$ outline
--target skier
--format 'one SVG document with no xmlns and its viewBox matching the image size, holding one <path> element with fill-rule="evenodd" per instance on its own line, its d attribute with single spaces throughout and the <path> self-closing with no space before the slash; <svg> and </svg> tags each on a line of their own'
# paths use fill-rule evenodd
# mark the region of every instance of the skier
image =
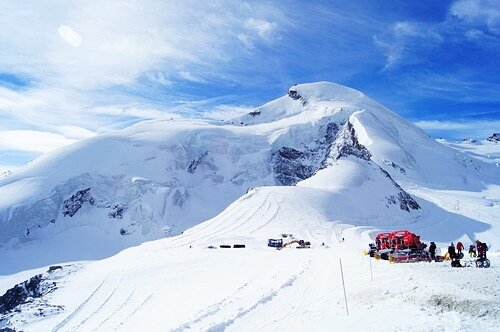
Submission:
<svg viewBox="0 0 500 332">
<path fill-rule="evenodd" d="M 476 257 L 477 257 L 476 247 L 472 244 L 471 244 L 469 248 L 469 254 L 471 258 Z"/>
<path fill-rule="evenodd" d="M 448 248 L 449 259 L 450 258 L 453 262 L 453 260 L 456 256 L 456 253 L 454 243 L 452 242 Z"/>
<path fill-rule="evenodd" d="M 435 260 L 435 258 L 436 244 L 433 242 L 431 242 L 429 248 L 429 252 L 431 256 L 431 260 Z"/>
<path fill-rule="evenodd" d="M 462 252 L 462 251 L 464 248 L 463 244 L 461 243 L 463 242 L 458 242 L 456 247 L 458 252 L 458 255 L 461 256 Z"/>
</svg>

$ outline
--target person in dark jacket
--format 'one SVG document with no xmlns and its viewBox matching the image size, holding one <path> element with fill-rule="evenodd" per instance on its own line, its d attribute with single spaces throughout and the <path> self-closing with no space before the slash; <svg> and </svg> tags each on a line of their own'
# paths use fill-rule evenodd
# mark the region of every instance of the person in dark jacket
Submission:
<svg viewBox="0 0 500 332">
<path fill-rule="evenodd" d="M 435 260 L 436 244 L 433 242 L 431 242 L 429 248 L 429 252 L 431 256 L 431 260 Z"/>
<path fill-rule="evenodd" d="M 449 259 L 450 258 L 452 260 L 456 257 L 456 253 L 454 243 L 452 242 L 448 248 Z"/>
<path fill-rule="evenodd" d="M 486 244 L 481 242 L 478 240 L 476 240 L 476 244 L 478 256 L 479 258 L 483 258 L 486 259 L 486 254 L 487 248 Z"/>
<path fill-rule="evenodd" d="M 476 257 L 477 257 L 477 254 L 475 245 L 471 244 L 469 247 L 469 254 L 471 258 Z"/>
</svg>

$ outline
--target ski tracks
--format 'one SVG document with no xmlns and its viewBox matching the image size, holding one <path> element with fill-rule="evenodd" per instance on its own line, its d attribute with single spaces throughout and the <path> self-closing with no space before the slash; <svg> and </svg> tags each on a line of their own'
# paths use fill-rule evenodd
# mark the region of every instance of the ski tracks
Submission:
<svg viewBox="0 0 500 332">
<path fill-rule="evenodd" d="M 202 314 L 194 319 L 172 330 L 177 332 L 185 330 L 192 330 L 198 327 L 202 330 L 215 331 L 221 331 L 232 325 L 239 320 L 244 318 L 276 300 L 284 292 L 293 288 L 297 281 L 309 268 L 311 260 L 308 261 L 300 272 L 293 274 L 283 281 L 279 286 L 271 288 L 271 290 L 265 292 L 251 303 L 244 307 L 240 306 L 238 300 L 249 296 L 242 293 L 247 292 L 255 292 L 259 287 L 255 286 L 256 276 L 235 291 L 232 295 L 225 298 L 221 301 L 212 305 L 204 311 L 202 311 Z M 218 313 L 233 312 L 232 316 L 226 317 L 219 317 L 224 319 L 218 323 L 214 323 L 217 319 Z M 279 306 L 283 307 L 289 304 L 290 296 L 286 296 L 283 303 L 279 302 Z M 300 292 L 297 290 L 292 290 L 292 296 Z M 265 277 L 259 281 L 270 280 Z M 271 279 L 280 276 L 275 274 Z M 276 312 L 281 310 L 277 307 Z"/>
<path fill-rule="evenodd" d="M 110 314 L 107 318 L 100 323 L 94 331 L 96 331 L 98 330 L 104 325 L 112 318 L 124 308 L 129 302 L 133 296 L 135 292 L 135 290 L 128 295 L 128 296 L 117 308 L 117 309 Z"/>
<path fill-rule="evenodd" d="M 126 319 L 121 322 L 120 323 L 120 324 L 115 327 L 114 330 L 118 330 L 123 328 L 124 324 L 132 317 L 152 298 L 153 294 L 152 292 L 140 305 L 136 306 L 134 310 L 128 315 Z"/>
<path fill-rule="evenodd" d="M 190 329 L 192 325 L 199 323 L 205 319 L 216 314 L 226 307 L 227 305 L 231 303 L 233 298 L 234 298 L 242 291 L 250 285 L 257 278 L 255 277 L 249 281 L 244 284 L 237 289 L 234 293 L 218 302 L 208 307 L 207 309 L 203 310 L 196 315 L 196 318 L 188 322 L 187 322 L 176 328 L 172 329 L 173 332 L 177 332 L 185 330 Z"/>
<path fill-rule="evenodd" d="M 105 277 L 104 280 L 92 292 L 72 313 L 54 327 L 52 331 L 69 330 L 74 331 L 74 330 L 84 330 L 89 328 L 83 328 L 90 320 L 97 317 L 99 312 L 101 312 L 109 303 L 111 299 L 114 297 L 127 274 L 125 273 L 120 278 L 118 282 L 110 283 L 110 276 L 109 275 Z M 103 325 L 132 298 L 133 291 L 124 302 L 93 330 L 99 329 Z M 105 293 L 104 292 L 105 287 L 108 284 L 114 285 L 107 296 L 103 297 Z M 96 308 L 84 316 L 84 311 L 88 312 L 90 309 Z M 83 316 L 83 318 L 76 319 L 78 318 L 78 316 Z M 99 296 L 100 293 L 104 293 L 102 296 Z M 73 323 L 72 325 L 69 324 Z M 89 309 L 86 309 L 88 307 Z"/>
<path fill-rule="evenodd" d="M 77 315 L 79 314 L 82 309 L 86 306 L 89 301 L 91 301 L 96 294 L 99 290 L 104 284 L 108 277 L 105 277 L 104 279 L 97 287 L 77 308 L 62 321 L 55 326 L 52 330 L 54 332 L 61 330 L 64 327 Z"/>
</svg>

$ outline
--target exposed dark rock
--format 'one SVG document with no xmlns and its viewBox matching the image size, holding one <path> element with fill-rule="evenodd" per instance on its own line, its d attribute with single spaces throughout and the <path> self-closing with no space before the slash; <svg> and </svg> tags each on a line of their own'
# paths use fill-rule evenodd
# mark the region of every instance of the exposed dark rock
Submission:
<svg viewBox="0 0 500 332">
<path fill-rule="evenodd" d="M 57 270 L 62 269 L 62 266 L 56 265 L 54 266 L 50 266 L 47 272 L 49 272 L 49 273 L 54 271 Z"/>
<path fill-rule="evenodd" d="M 334 143 L 331 148 L 331 156 L 335 161 L 342 157 L 352 156 L 369 161 L 371 159 L 371 155 L 369 151 L 362 145 L 358 142 L 354 128 L 348 120 L 340 132 L 338 134 Z"/>
<path fill-rule="evenodd" d="M 500 133 L 493 133 L 489 138 L 488 136 L 487 141 L 494 142 L 500 142 Z"/>
<path fill-rule="evenodd" d="M 387 199 L 389 204 L 399 204 L 400 208 L 405 211 L 410 212 L 410 210 L 417 210 L 421 209 L 418 203 L 405 191 L 401 187 L 397 182 L 393 180 L 389 173 L 383 169 L 379 167 L 380 171 L 388 178 L 399 191 L 396 195 L 390 195 Z"/>
<path fill-rule="evenodd" d="M 282 185 L 293 185 L 302 180 L 309 178 L 316 172 L 315 168 L 307 164 L 308 160 L 308 154 L 302 152 L 292 148 L 282 146 L 274 156 L 273 168 L 277 179 Z"/>
<path fill-rule="evenodd" d="M 395 169 L 399 171 L 400 173 L 405 174 L 406 174 L 406 170 L 404 168 L 393 162 L 388 160 L 384 160 L 385 163 Z"/>
<path fill-rule="evenodd" d="M 291 87 L 288 92 L 288 96 L 294 100 L 299 100 L 301 101 L 303 106 L 304 106 L 308 103 L 307 102 L 304 97 L 299 94 L 295 88 L 296 87 Z"/>
<path fill-rule="evenodd" d="M 128 231 L 126 229 L 122 228 L 120 230 L 120 234 L 123 235 L 127 235 L 128 233 Z"/>
<path fill-rule="evenodd" d="M 464 142 L 476 143 L 477 141 L 476 139 L 470 138 L 464 138 L 463 141 Z"/>
<path fill-rule="evenodd" d="M 331 144 L 335 139 L 339 131 L 339 126 L 334 122 L 332 122 L 327 124 L 326 132 L 325 137 L 325 144 Z"/>
<path fill-rule="evenodd" d="M 248 114 L 252 116 L 253 117 L 257 116 L 261 114 L 261 111 L 259 110 L 254 110 L 248 113 Z"/>
<path fill-rule="evenodd" d="M 324 136 L 316 140 L 302 151 L 289 147 L 283 147 L 273 154 L 272 163 L 275 176 L 278 182 L 283 185 L 294 185 L 300 181 L 308 178 L 315 174 L 320 169 L 325 167 L 327 157 L 330 153 L 331 144 L 335 139 L 339 131 L 339 127 L 336 123 L 332 122 L 327 124 Z"/>
<path fill-rule="evenodd" d="M 95 200 L 92 196 L 90 192 L 91 188 L 86 188 L 78 191 L 74 194 L 68 199 L 64 200 L 63 205 L 63 215 L 73 217 L 84 204 L 87 203 L 92 206 L 95 204 Z"/>
<path fill-rule="evenodd" d="M 4 295 L 0 297 L 0 314 L 3 314 L 9 311 L 13 310 L 18 306 L 22 304 L 26 303 L 35 298 L 41 297 L 49 292 L 55 290 L 56 286 L 56 282 L 50 283 L 42 283 L 44 280 L 42 273 L 33 277 L 28 280 L 16 285 L 7 291 Z"/>
<path fill-rule="evenodd" d="M 109 208 L 111 208 L 111 210 L 112 211 L 108 212 L 108 217 L 111 218 L 118 219 L 122 219 L 123 217 L 123 215 L 127 209 L 127 208 L 124 204 L 120 203 L 121 204 L 115 204 Z"/>
<path fill-rule="evenodd" d="M 293 87 L 289 89 L 288 94 L 289 97 L 295 100 L 298 100 L 302 98 L 302 96 L 296 91 L 294 87 Z"/>
<path fill-rule="evenodd" d="M 191 161 L 187 168 L 187 172 L 193 174 L 198 166 L 201 164 L 208 155 L 208 151 L 205 151 L 200 157 Z"/>
</svg>

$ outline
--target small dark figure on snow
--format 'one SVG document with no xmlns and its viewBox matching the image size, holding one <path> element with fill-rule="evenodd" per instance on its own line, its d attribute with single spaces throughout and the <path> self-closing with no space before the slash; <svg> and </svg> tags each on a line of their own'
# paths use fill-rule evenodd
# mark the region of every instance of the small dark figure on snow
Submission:
<svg viewBox="0 0 500 332">
<path fill-rule="evenodd" d="M 452 267 L 464 267 L 461 264 L 459 259 L 452 259 L 451 266 Z"/>
<path fill-rule="evenodd" d="M 476 240 L 477 253 L 479 258 L 487 259 L 486 258 L 486 254 L 487 248 L 486 244 L 481 242 L 478 240 Z"/>
<path fill-rule="evenodd" d="M 453 262 L 453 260 L 456 256 L 456 253 L 454 243 L 452 242 L 450 246 L 448 248 L 448 253 L 449 257 Z"/>
<path fill-rule="evenodd" d="M 464 249 L 464 247 L 462 243 L 463 242 L 458 242 L 456 248 L 459 255 L 461 254 L 463 249 Z"/>
<path fill-rule="evenodd" d="M 476 257 L 477 257 L 476 247 L 472 244 L 469 247 L 469 254 L 471 258 Z"/>
<path fill-rule="evenodd" d="M 435 260 L 436 244 L 433 242 L 431 242 L 429 248 L 429 252 L 431 256 L 431 260 Z"/>
</svg>

